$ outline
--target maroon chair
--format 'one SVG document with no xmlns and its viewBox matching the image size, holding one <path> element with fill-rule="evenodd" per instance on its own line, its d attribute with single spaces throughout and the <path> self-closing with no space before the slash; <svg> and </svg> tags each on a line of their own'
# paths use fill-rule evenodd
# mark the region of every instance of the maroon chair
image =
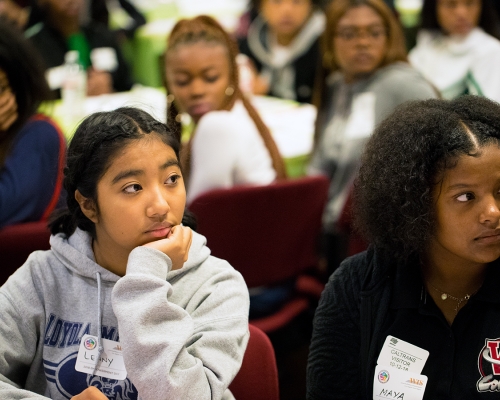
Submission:
<svg viewBox="0 0 500 400">
<path fill-rule="evenodd" d="M 249 288 L 274 285 L 292 278 L 296 278 L 296 295 L 274 314 L 263 318 L 251 320 L 252 324 L 269 333 L 282 327 L 304 311 L 315 301 L 324 287 L 323 283 L 306 274 L 306 271 L 317 268 L 321 218 L 326 201 L 329 182 L 326 177 L 318 176 L 281 181 L 265 186 L 239 186 L 228 189 L 218 189 L 202 194 L 190 204 L 189 209 L 195 214 L 198 224 L 198 232 L 207 237 L 208 245 L 214 256 L 227 260 L 234 268 L 241 272 Z"/>
<path fill-rule="evenodd" d="M 35 222 L 22 223 L 6 227 L 0 230 L 0 286 L 4 283 L 12 273 L 16 271 L 26 260 L 31 253 L 36 250 L 48 250 L 50 247 L 49 241 L 50 237 L 50 232 L 47 226 L 47 221 L 39 221 Z"/>
<path fill-rule="evenodd" d="M 279 388 L 277 366 L 273 347 L 268 337 L 262 330 L 249 324 L 250 337 L 241 368 L 229 388 L 236 399 L 241 400 L 255 400 L 259 399 L 272 400 L 279 400 Z"/>
</svg>

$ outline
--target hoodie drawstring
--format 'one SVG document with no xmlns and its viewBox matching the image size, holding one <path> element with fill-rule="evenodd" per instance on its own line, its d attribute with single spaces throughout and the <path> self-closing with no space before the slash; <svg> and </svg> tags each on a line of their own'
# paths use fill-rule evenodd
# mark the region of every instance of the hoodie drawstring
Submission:
<svg viewBox="0 0 500 400">
<path fill-rule="evenodd" d="M 98 331 L 97 335 L 98 347 L 98 354 L 92 375 L 96 375 L 95 374 L 103 349 L 101 334 L 102 326 L 101 328 L 102 322 L 102 314 L 101 291 L 101 274 L 98 272 L 96 272 L 97 283 L 98 295 L 97 297 L 98 301 Z"/>
</svg>

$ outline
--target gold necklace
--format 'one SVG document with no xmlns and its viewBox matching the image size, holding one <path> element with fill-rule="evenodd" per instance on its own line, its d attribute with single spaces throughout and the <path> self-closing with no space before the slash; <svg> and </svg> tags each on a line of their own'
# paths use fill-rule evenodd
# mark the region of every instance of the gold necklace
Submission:
<svg viewBox="0 0 500 400">
<path fill-rule="evenodd" d="M 456 314 L 457 313 L 462 303 L 467 301 L 471 298 L 470 297 L 477 293 L 480 287 L 470 294 L 466 294 L 464 297 L 460 298 L 451 295 L 451 294 L 444 292 L 433 285 L 428 281 L 426 281 L 428 285 L 432 287 L 433 289 L 439 293 L 442 300 L 445 301 L 448 299 L 451 299 L 457 302 L 457 304 L 454 310 Z"/>
</svg>

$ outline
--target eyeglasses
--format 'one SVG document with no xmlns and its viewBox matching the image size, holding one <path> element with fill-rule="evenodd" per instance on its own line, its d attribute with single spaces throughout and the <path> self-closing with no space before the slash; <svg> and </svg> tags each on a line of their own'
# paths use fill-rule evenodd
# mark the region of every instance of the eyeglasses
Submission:
<svg viewBox="0 0 500 400">
<path fill-rule="evenodd" d="M 342 28 L 335 33 L 335 36 L 345 41 L 350 41 L 357 40 L 364 37 L 372 41 L 376 41 L 386 37 L 387 33 L 384 27 L 371 27 L 364 29 L 353 27 L 345 27 L 347 28 Z"/>
</svg>

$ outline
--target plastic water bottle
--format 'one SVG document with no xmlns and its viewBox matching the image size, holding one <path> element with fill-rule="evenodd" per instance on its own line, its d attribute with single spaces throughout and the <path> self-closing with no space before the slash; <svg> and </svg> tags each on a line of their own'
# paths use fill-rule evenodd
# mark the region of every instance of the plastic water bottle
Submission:
<svg viewBox="0 0 500 400">
<path fill-rule="evenodd" d="M 66 116 L 72 120 L 80 119 L 84 116 L 85 110 L 85 104 L 87 85 L 86 71 L 79 62 L 79 55 L 78 51 L 70 51 L 65 54 L 64 77 L 61 90 L 62 103 Z"/>
<path fill-rule="evenodd" d="M 247 97 L 251 97 L 253 92 L 253 87 L 255 76 L 251 66 L 251 62 L 249 58 L 245 55 L 240 53 L 236 57 L 236 62 L 238 67 L 239 79 L 239 85 L 241 90 Z"/>
</svg>

